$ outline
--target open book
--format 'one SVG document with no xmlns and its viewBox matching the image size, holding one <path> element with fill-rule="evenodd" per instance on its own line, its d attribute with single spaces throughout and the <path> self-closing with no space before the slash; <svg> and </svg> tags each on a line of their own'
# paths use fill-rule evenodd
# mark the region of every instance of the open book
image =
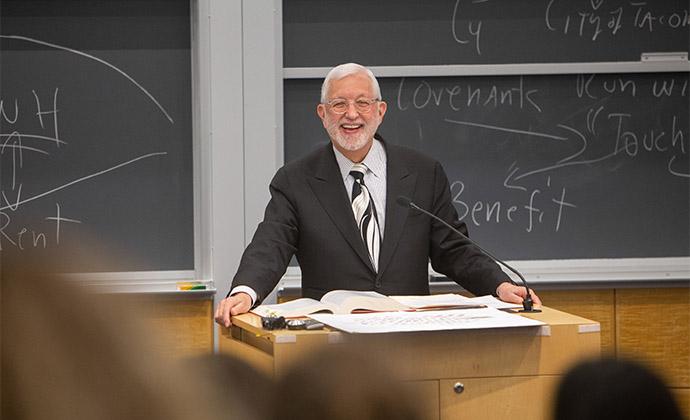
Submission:
<svg viewBox="0 0 690 420">
<path fill-rule="evenodd" d="M 251 312 L 264 317 L 269 316 L 283 316 L 287 318 L 303 317 L 315 313 L 324 313 L 343 314 L 396 311 L 417 311 L 447 309 L 456 309 L 484 307 L 485 305 L 473 302 L 468 298 L 458 295 L 452 294 L 421 296 L 386 296 L 373 291 L 361 291 L 335 290 L 325 294 L 320 301 L 309 298 L 302 298 L 280 304 L 262 305 L 255 308 Z"/>
</svg>

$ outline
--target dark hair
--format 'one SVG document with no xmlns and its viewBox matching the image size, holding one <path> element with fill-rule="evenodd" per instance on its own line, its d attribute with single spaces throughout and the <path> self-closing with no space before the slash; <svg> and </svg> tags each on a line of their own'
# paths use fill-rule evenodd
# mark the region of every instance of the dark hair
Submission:
<svg viewBox="0 0 690 420">
<path fill-rule="evenodd" d="M 649 369 L 634 361 L 606 358 L 579 363 L 568 372 L 560 384 L 557 394 L 554 417 L 555 420 L 609 420 L 624 419 L 629 420 L 656 419 L 683 420 L 680 411 L 673 397 L 661 379 Z"/>
</svg>

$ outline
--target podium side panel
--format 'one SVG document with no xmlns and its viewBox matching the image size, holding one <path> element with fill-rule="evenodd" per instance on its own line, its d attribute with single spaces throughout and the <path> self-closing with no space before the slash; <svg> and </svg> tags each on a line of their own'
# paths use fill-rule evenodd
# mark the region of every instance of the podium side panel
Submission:
<svg viewBox="0 0 690 420">
<path fill-rule="evenodd" d="M 447 378 L 525 375 L 534 375 L 538 374 L 541 342 L 537 332 L 538 328 L 517 328 L 500 330 L 450 331 L 374 335 L 353 337 L 353 344 L 365 347 L 369 355 L 377 360 L 386 360 L 403 380 L 427 380 Z"/>
<path fill-rule="evenodd" d="M 237 338 L 231 334 L 231 330 L 224 328 L 218 326 L 219 330 L 219 352 L 228 354 L 239 359 L 258 370 L 263 372 L 272 377 L 274 374 L 274 360 L 273 356 L 257 347 L 241 341 L 242 331 L 236 331 Z"/>
<path fill-rule="evenodd" d="M 418 412 L 421 418 L 426 419 L 439 419 L 440 414 L 439 407 L 439 381 L 432 381 L 416 381 L 404 382 L 404 386 L 406 387 L 408 392 L 415 400 L 415 405 L 419 408 Z"/>
<path fill-rule="evenodd" d="M 560 379 L 559 376 L 518 376 L 514 377 L 490 378 L 461 378 L 440 381 L 440 411 L 442 420 L 456 419 L 469 420 L 522 418 L 536 420 L 546 420 L 551 418 L 553 396 Z M 462 393 L 456 393 L 456 384 L 462 384 L 464 388 Z"/>
<path fill-rule="evenodd" d="M 603 354 L 615 354 L 615 294 L 613 289 L 602 289 L 600 290 L 540 290 L 538 293 L 543 302 L 549 307 L 590 319 L 600 323 L 601 327 L 601 346 Z"/>
<path fill-rule="evenodd" d="M 584 358 L 591 358 L 600 356 L 601 352 L 600 335 L 598 331 L 588 332 L 579 332 L 580 325 L 555 325 L 550 327 L 550 335 L 541 337 L 541 352 L 539 373 L 543 374 L 554 375 L 564 374 L 574 363 Z M 581 324 L 587 328 L 590 324 Z"/>
</svg>

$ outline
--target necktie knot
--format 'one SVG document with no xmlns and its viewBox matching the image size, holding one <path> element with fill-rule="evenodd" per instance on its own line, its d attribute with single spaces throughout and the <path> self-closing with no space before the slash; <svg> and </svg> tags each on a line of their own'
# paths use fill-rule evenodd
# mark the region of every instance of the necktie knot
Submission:
<svg viewBox="0 0 690 420">
<path fill-rule="evenodd" d="M 368 168 L 365 165 L 360 163 L 355 163 L 352 167 L 350 171 L 350 175 L 357 181 L 362 184 L 364 176 Z"/>
</svg>

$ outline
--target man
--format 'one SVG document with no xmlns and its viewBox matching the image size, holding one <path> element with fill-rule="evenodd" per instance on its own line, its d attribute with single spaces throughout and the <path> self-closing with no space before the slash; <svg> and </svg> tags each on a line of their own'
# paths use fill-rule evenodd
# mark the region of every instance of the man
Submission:
<svg viewBox="0 0 690 420">
<path fill-rule="evenodd" d="M 359 64 L 349 63 L 334 67 L 325 78 L 316 110 L 332 142 L 300 159 L 284 166 L 276 174 L 270 185 L 271 199 L 266 209 L 264 219 L 244 253 L 229 295 L 216 307 L 215 320 L 226 327 L 231 324 L 231 317 L 246 312 L 269 294 L 284 273 L 292 255 L 296 255 L 301 267 L 303 296 L 317 298 L 334 289 L 374 290 L 384 294 L 415 295 L 429 293 L 428 264 L 477 295 L 494 294 L 504 301 L 521 303 L 526 294 L 525 288 L 514 285 L 498 266 L 468 241 L 427 216 L 395 204 L 397 196 L 405 196 L 466 233 L 466 225 L 458 220 L 457 213 L 451 202 L 448 178 L 438 162 L 415 151 L 384 142 L 375 134 L 385 115 L 387 104 L 382 100 L 379 85 L 372 72 Z M 538 297 L 532 293 L 536 305 L 542 304 Z"/>
</svg>

